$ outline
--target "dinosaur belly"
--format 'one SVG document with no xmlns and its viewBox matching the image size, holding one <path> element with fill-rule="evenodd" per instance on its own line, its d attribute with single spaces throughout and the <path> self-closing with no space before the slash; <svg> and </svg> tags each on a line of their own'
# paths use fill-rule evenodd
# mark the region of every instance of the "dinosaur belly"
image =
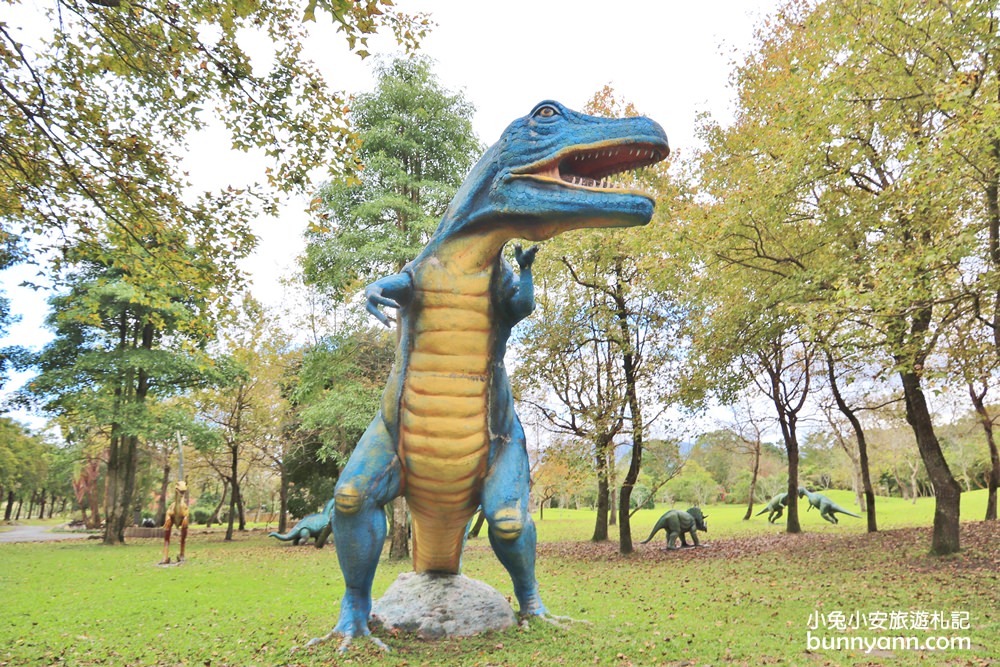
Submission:
<svg viewBox="0 0 1000 667">
<path fill-rule="evenodd" d="M 401 397 L 399 454 L 404 468 L 405 493 L 413 519 L 413 556 L 415 572 L 458 572 L 466 525 L 478 507 L 488 457 L 487 392 L 491 342 L 490 327 L 490 272 L 455 276 L 434 259 L 424 263 L 416 273 L 414 301 L 416 316 L 412 324 L 409 360 Z"/>
</svg>

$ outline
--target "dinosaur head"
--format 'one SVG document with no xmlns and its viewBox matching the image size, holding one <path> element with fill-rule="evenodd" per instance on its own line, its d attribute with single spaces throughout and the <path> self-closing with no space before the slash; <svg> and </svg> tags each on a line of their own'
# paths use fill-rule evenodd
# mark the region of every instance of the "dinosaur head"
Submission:
<svg viewBox="0 0 1000 667">
<path fill-rule="evenodd" d="M 708 515 L 703 514 L 699 507 L 692 507 L 687 510 L 687 512 L 694 520 L 696 529 L 703 532 L 708 532 L 706 520 Z"/>
<path fill-rule="evenodd" d="M 441 240 L 464 233 L 490 232 L 537 241 L 544 240 L 568 230 L 589 227 L 621 227 L 647 224 L 652 217 L 654 199 L 644 192 L 619 186 L 609 181 L 609 177 L 653 164 L 667 157 L 670 151 L 665 133 L 657 123 L 644 117 L 613 119 L 585 115 L 568 109 L 557 102 L 546 101 L 539 104 L 526 116 L 512 122 L 472 170 L 449 207 L 434 237 Z"/>
<path fill-rule="evenodd" d="M 798 497 L 801 498 L 807 495 L 810 492 L 804 487 L 798 487 Z"/>
<path fill-rule="evenodd" d="M 180 480 L 175 484 L 175 491 L 180 494 L 186 493 L 187 489 L 186 481 Z"/>
</svg>

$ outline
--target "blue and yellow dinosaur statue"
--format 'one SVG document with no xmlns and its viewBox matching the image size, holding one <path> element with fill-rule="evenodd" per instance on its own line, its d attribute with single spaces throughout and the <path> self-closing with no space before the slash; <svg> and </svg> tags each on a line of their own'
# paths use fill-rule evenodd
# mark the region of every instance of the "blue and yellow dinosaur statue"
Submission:
<svg viewBox="0 0 1000 667">
<path fill-rule="evenodd" d="M 352 454 L 337 483 L 332 528 L 346 588 L 335 628 L 309 645 L 342 636 L 341 651 L 356 637 L 369 635 L 372 584 L 387 531 L 382 506 L 403 494 L 412 513 L 413 565 L 416 573 L 459 573 L 467 524 L 481 505 L 488 522 L 490 544 L 511 577 L 521 616 L 548 616 L 535 579 L 536 531 L 528 512 L 529 468 L 524 432 L 515 411 L 504 355 L 512 327 L 535 309 L 531 268 L 538 247 L 514 249 L 519 274 L 503 259 L 503 247 L 514 238 L 540 242 L 572 229 L 640 226 L 650 221 L 655 203 L 648 194 L 615 184 L 609 177 L 659 162 L 670 152 L 662 127 L 647 118 L 606 119 L 578 113 L 549 100 L 511 124 L 468 174 L 424 250 L 398 273 L 378 280 L 366 288 L 367 310 L 387 326 L 391 320 L 380 308 L 396 309 L 400 328 L 395 363 L 384 392 L 381 407 Z"/>
</svg>

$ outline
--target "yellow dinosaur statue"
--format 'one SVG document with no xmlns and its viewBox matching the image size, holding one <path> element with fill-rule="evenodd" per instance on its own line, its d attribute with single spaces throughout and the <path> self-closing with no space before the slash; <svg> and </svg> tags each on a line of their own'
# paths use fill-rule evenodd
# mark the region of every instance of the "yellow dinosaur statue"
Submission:
<svg viewBox="0 0 1000 667">
<path fill-rule="evenodd" d="M 187 491 L 187 485 L 182 479 L 175 484 L 175 498 L 166 516 L 164 527 L 164 544 L 163 559 L 160 564 L 165 565 L 170 563 L 169 549 L 172 531 L 174 526 L 178 526 L 180 530 L 180 551 L 176 561 L 181 564 L 185 559 L 185 548 L 189 522 L 189 508 L 184 498 Z"/>
</svg>

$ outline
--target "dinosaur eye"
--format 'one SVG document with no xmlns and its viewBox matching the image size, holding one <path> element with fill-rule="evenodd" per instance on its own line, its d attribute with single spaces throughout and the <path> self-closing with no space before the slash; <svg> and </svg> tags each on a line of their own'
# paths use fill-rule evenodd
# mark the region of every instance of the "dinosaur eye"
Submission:
<svg viewBox="0 0 1000 667">
<path fill-rule="evenodd" d="M 549 118 L 554 116 L 558 114 L 557 108 L 549 105 L 544 105 L 538 109 L 535 113 L 536 116 L 545 118 Z"/>
</svg>

